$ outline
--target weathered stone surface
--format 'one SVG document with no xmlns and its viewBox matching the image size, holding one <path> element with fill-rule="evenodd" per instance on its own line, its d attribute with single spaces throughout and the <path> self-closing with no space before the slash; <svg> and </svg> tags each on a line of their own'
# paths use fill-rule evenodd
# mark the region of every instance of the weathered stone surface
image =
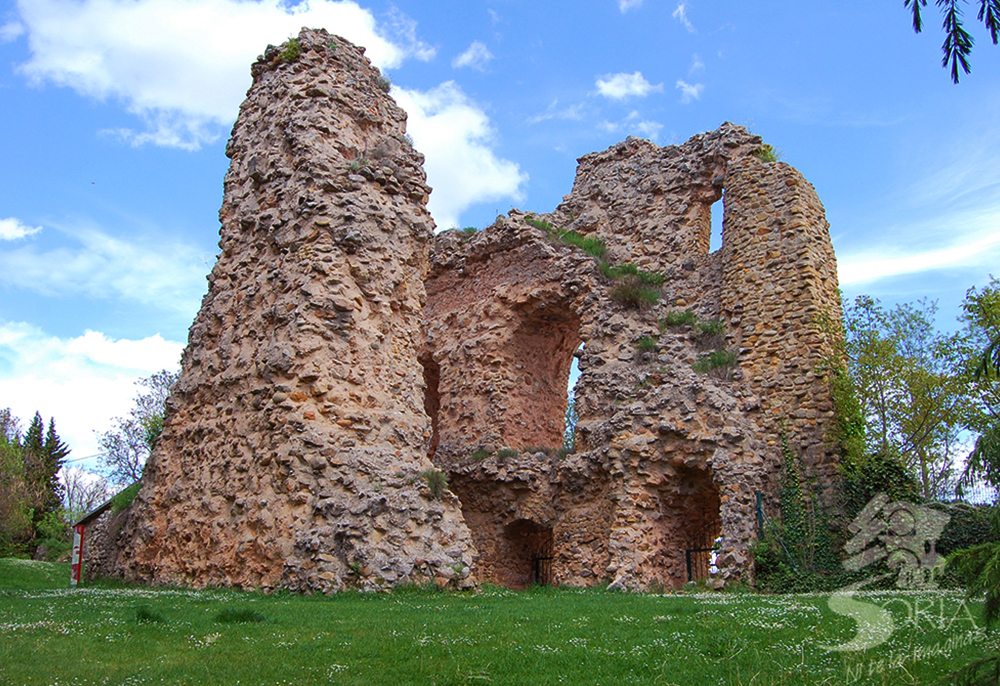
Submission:
<svg viewBox="0 0 1000 686">
<path fill-rule="evenodd" d="M 164 433 L 147 466 L 143 487 L 113 544 L 96 556 L 98 571 L 163 582 L 336 590 L 349 585 L 373 588 L 422 581 L 470 587 L 480 578 L 519 588 L 535 581 L 622 588 L 677 587 L 688 580 L 688 551 L 718 545 L 716 587 L 750 574 L 758 491 L 774 510 L 783 438 L 819 485 L 830 483 L 838 460 L 829 438 L 833 406 L 823 363 L 835 355 L 829 332 L 840 318 L 835 262 L 823 209 L 812 187 L 792 167 L 755 158 L 761 139 L 731 124 L 668 148 L 633 138 L 581 159 L 573 190 L 551 214 L 536 218 L 605 242 L 610 266 L 631 264 L 662 279 L 651 302 L 635 307 L 615 295 L 621 285 L 594 258 L 513 211 L 482 232 L 432 234 L 422 162 L 404 135 L 405 115 L 383 91 L 385 84 L 356 48 L 321 31 L 302 30 L 299 60 L 286 64 L 273 47 L 251 68 L 255 79 L 229 142 L 219 259 L 185 353 L 180 381 L 169 400 Z M 582 373 L 574 394 L 579 417 L 575 453 L 562 454 L 566 386 L 574 356 Z M 691 366 L 707 349 L 737 352 L 735 367 L 699 375 Z M 666 326 L 666 315 L 687 309 L 726 328 L 709 337 L 692 326 Z M 711 212 L 724 196 L 723 246 L 710 254 Z M 451 486 L 436 500 L 422 477 L 433 465 L 447 473 Z"/>
<path fill-rule="evenodd" d="M 781 465 L 780 438 L 783 431 L 792 449 L 802 453 L 808 475 L 828 482 L 837 456 L 828 439 L 833 407 L 820 364 L 834 354 L 824 323 L 839 318 L 835 262 L 823 210 L 811 187 L 788 164 L 764 164 L 753 155 L 761 140 L 730 124 L 680 145 L 663 148 L 632 138 L 607 150 L 582 157 L 573 191 L 545 221 L 605 241 L 610 264 L 630 263 L 664 276 L 659 303 L 635 309 L 611 297 L 618 283 L 602 275 L 595 259 L 532 226 L 516 211 L 475 236 L 447 231 L 435 239 L 425 315 L 426 345 L 421 357 L 428 373 L 428 409 L 434 420 L 434 460 L 448 471 L 481 556 L 479 576 L 516 586 L 539 579 L 586 586 L 607 580 L 621 588 L 676 587 L 688 580 L 687 550 L 708 547 L 721 535 L 718 564 L 722 578 L 746 575 L 756 526 L 756 491 L 772 502 Z M 561 445 L 566 382 L 574 353 L 582 372 L 575 392 L 579 421 L 576 453 L 564 458 L 537 450 Z M 693 372 L 692 364 L 707 347 L 721 345 L 739 353 L 737 370 L 723 378 Z M 722 340 L 711 341 L 691 327 L 663 327 L 667 313 L 690 308 L 703 320 L 721 319 L 728 328 Z M 725 194 L 723 249 L 709 254 L 712 205 Z M 653 351 L 639 350 L 641 338 L 656 339 Z"/>
<path fill-rule="evenodd" d="M 444 576 L 468 586 L 475 553 L 454 494 L 435 500 L 420 473 L 433 467 L 427 457 L 430 425 L 424 410 L 423 371 L 416 357 L 432 221 L 424 206 L 428 192 L 420 156 L 405 137 L 405 114 L 387 95 L 379 74 L 356 47 L 323 31 L 302 30 L 300 58 L 287 64 L 272 47 L 252 67 L 254 80 L 226 150 L 232 161 L 225 183 L 219 256 L 182 360 L 182 375 L 169 401 L 164 432 L 147 465 L 142 489 L 123 534 L 118 570 L 129 578 L 202 585 L 280 586 L 328 591 L 351 585 L 371 588 Z"/>
</svg>

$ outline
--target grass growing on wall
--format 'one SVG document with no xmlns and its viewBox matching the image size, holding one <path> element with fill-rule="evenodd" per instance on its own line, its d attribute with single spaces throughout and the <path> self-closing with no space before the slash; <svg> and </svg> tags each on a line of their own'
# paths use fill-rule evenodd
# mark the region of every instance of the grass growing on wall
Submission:
<svg viewBox="0 0 1000 686">
<path fill-rule="evenodd" d="M 826 595 L 763 596 L 746 593 L 656 595 L 543 587 L 520 592 L 486 586 L 481 594 L 454 594 L 408 587 L 391 594 L 345 593 L 328 597 L 276 593 L 268 595 L 227 590 L 190 590 L 107 587 L 68 591 L 68 566 L 0 559 L 0 683 L 30 686 L 58 684 L 290 684 L 303 685 L 440 684 L 684 684 L 781 685 L 810 684 L 932 684 L 956 667 L 986 653 L 983 638 L 969 645 L 957 640 L 975 631 L 961 610 L 961 593 L 909 594 L 890 592 L 858 595 L 858 599 L 879 605 L 894 615 L 897 629 L 885 644 L 857 653 L 831 653 L 822 645 L 843 643 L 855 635 L 855 621 L 829 611 Z M 909 622 L 907 612 L 918 602 L 928 621 Z M 933 621 L 938 609 L 960 620 L 940 626 Z M 952 645 L 952 650 L 933 652 L 934 646 Z"/>
</svg>

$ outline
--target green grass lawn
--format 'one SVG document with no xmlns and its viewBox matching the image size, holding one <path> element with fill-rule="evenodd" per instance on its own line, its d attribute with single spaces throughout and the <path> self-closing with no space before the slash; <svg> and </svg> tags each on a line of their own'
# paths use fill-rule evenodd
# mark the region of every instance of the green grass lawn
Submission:
<svg viewBox="0 0 1000 686">
<path fill-rule="evenodd" d="M 324 596 L 101 586 L 68 590 L 69 565 L 0 559 L 0 685 L 151 684 L 389 684 L 609 684 L 932 684 L 963 663 L 997 649 L 997 642 L 976 628 L 981 607 L 963 605 L 961 594 L 881 592 L 856 596 L 891 612 L 896 628 L 887 642 L 868 650 L 840 653 L 823 647 L 845 643 L 856 635 L 854 620 L 831 612 L 823 595 L 765 596 L 746 593 L 671 595 L 623 594 L 604 591 L 542 588 L 518 593 L 487 586 L 482 593 L 454 594 L 412 588 L 381 595 L 353 593 Z"/>
</svg>

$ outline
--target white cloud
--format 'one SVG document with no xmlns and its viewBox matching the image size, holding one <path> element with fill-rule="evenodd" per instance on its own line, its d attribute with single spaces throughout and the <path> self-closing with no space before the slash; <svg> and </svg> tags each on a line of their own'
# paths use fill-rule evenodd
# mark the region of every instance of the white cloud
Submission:
<svg viewBox="0 0 1000 686">
<path fill-rule="evenodd" d="M 21 239 L 39 232 L 42 227 L 29 227 L 19 220 L 15 218 L 8 218 L 4 219 L 0 219 L 0 240 L 14 240 Z"/>
<path fill-rule="evenodd" d="M 485 44 L 479 41 L 474 41 L 467 50 L 453 60 L 451 65 L 455 68 L 470 67 L 482 71 L 486 65 L 493 57 Z"/>
<path fill-rule="evenodd" d="M 935 218 L 930 222 L 947 225 L 951 236 L 960 236 L 959 240 L 944 248 L 921 250 L 909 247 L 915 239 L 934 241 L 934 229 L 923 222 L 908 226 L 904 234 L 911 237 L 911 243 L 901 242 L 891 245 L 883 245 L 852 253 L 844 252 L 838 255 L 838 277 L 841 285 L 855 285 L 903 275 L 960 268 L 981 267 L 989 269 L 1000 263 L 1000 210 L 995 209 L 982 214 L 953 215 Z"/>
<path fill-rule="evenodd" d="M 681 90 L 681 98 L 680 102 L 683 104 L 687 104 L 694 100 L 700 99 L 701 94 L 704 88 L 704 84 L 697 84 L 691 85 L 682 80 L 678 80 L 676 84 L 676 88 Z"/>
<path fill-rule="evenodd" d="M 55 418 L 58 433 L 73 451 L 71 459 L 86 457 L 98 452 L 94 432 L 108 430 L 113 417 L 126 415 L 138 390 L 133 386 L 136 381 L 164 368 L 176 369 L 183 349 L 182 343 L 166 341 L 159 334 L 140 340 L 112 340 L 100 333 L 88 331 L 83 336 L 65 339 L 49 335 L 28 323 L 0 322 L 0 407 L 10 407 L 13 413 L 27 422 L 37 410 L 46 419 Z"/>
<path fill-rule="evenodd" d="M 528 124 L 534 124 L 553 119 L 568 120 L 578 121 L 583 119 L 585 108 L 583 102 L 560 109 L 557 108 L 558 104 L 558 98 L 555 98 L 544 113 L 531 117 L 526 120 Z"/>
<path fill-rule="evenodd" d="M 696 32 L 696 30 L 688 18 L 686 13 L 687 7 L 686 3 L 680 2 L 672 14 L 673 18 L 678 20 L 690 34 Z"/>
<path fill-rule="evenodd" d="M 692 63 L 690 68 L 688 72 L 689 76 L 698 73 L 704 72 L 705 68 L 705 64 L 697 53 L 695 53 L 692 58 Z"/>
<path fill-rule="evenodd" d="M 618 5 L 621 12 L 624 13 L 631 9 L 641 7 L 643 0 L 618 0 Z"/>
<path fill-rule="evenodd" d="M 397 12 L 389 16 L 388 29 L 400 42 L 393 42 L 380 31 L 371 13 L 349 0 L 306 0 L 293 6 L 281 0 L 19 0 L 20 20 L 27 32 L 31 58 L 21 68 L 31 79 L 69 87 L 86 97 L 119 100 L 148 126 L 146 132 L 117 132 L 135 143 L 149 143 L 193 149 L 224 134 L 235 118 L 250 82 L 249 65 L 268 43 L 279 44 L 305 26 L 324 27 L 367 48 L 366 55 L 379 67 L 396 67 L 408 56 L 430 60 L 435 51 L 416 39 L 414 23 Z"/>
<path fill-rule="evenodd" d="M 638 71 L 632 74 L 621 73 L 599 77 L 596 83 L 599 94 L 615 100 L 622 100 L 631 96 L 644 97 L 653 92 L 663 92 L 663 84 L 651 85 Z"/>
<path fill-rule="evenodd" d="M 0 43 L 10 42 L 15 40 L 25 32 L 24 26 L 18 22 L 10 22 L 0 27 Z"/>
<path fill-rule="evenodd" d="M 44 249 L 32 243 L 0 251 L 0 285 L 33 291 L 47 296 L 80 295 L 99 299 L 117 297 L 190 314 L 196 312 L 205 288 L 204 276 L 213 258 L 190 245 L 161 238 L 133 243 L 109 235 L 93 227 L 64 227 L 57 224 L 51 227 L 65 235 L 70 241 L 57 248 Z"/>
<path fill-rule="evenodd" d="M 450 81 L 426 92 L 393 87 L 392 95 L 409 114 L 407 128 L 417 147 L 426 157 L 425 167 L 430 185 L 434 188 L 428 206 L 439 228 L 458 227 L 460 213 L 474 203 L 509 197 L 516 200 L 520 198 L 520 186 L 529 178 L 515 163 L 497 157 L 490 147 L 494 140 L 494 132 L 487 116 L 454 82 Z"/>
</svg>

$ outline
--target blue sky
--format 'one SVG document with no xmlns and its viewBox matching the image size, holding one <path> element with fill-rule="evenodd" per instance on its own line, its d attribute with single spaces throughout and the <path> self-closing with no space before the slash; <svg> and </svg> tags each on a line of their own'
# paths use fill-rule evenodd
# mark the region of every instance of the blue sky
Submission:
<svg viewBox="0 0 1000 686">
<path fill-rule="evenodd" d="M 93 434 L 129 409 L 136 379 L 176 364 L 216 255 L 225 143 L 250 79 L 249 65 L 268 43 L 279 44 L 303 26 L 324 27 L 368 48 L 368 54 L 394 81 L 393 94 L 409 113 L 409 131 L 427 158 L 432 213 L 440 226 L 485 226 L 512 207 L 549 212 L 571 188 L 577 157 L 637 134 L 666 146 L 731 120 L 761 134 L 814 184 L 827 209 L 846 295 L 868 293 L 890 303 L 926 298 L 939 301 L 938 325 L 951 328 L 966 289 L 1000 273 L 1000 56 L 968 6 L 967 22 L 976 40 L 971 73 L 956 87 L 940 64 L 940 18 L 931 2 L 923 35 L 914 35 L 902 0 L 852 3 L 703 0 L 595 0 L 590 2 L 448 1 L 348 2 L 316 0 L 290 5 L 269 0 L 1 0 L 0 7 L 0 403 L 26 420 L 37 410 L 52 417 L 77 458 L 97 452 Z"/>
</svg>

